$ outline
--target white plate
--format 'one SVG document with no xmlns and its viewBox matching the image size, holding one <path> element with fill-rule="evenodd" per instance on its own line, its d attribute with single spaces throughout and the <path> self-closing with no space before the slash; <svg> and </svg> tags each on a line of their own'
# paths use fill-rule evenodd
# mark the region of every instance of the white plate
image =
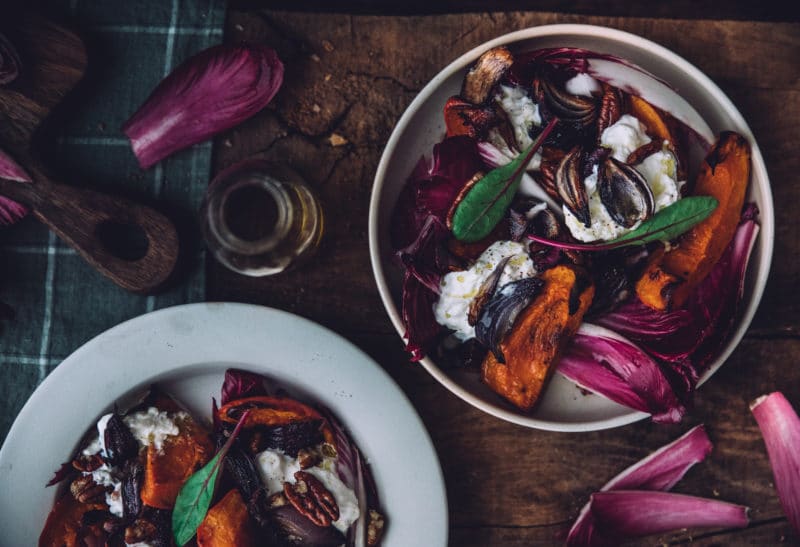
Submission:
<svg viewBox="0 0 800 547">
<path fill-rule="evenodd" d="M 715 134 L 725 130 L 737 131 L 748 139 L 752 147 L 752 171 L 748 200 L 758 203 L 761 229 L 751 257 L 742 314 L 726 345 L 700 381 L 705 381 L 722 365 L 740 341 L 751 321 L 762 296 L 770 268 L 774 236 L 774 209 L 765 163 L 749 127 L 729 98 L 703 73 L 684 59 L 666 48 L 636 35 L 605 27 L 569 24 L 539 26 L 504 35 L 481 45 L 466 53 L 447 66 L 428 83 L 409 106 L 397 124 L 386 146 L 376 173 L 370 206 L 369 233 L 371 262 L 382 300 L 399 335 L 405 332 L 400 312 L 402 273 L 393 263 L 388 224 L 390 215 L 401 189 L 421 156 L 430 156 L 433 145 L 441 140 L 445 133 L 442 110 L 448 98 L 459 93 L 466 70 L 484 51 L 505 44 L 515 51 L 525 51 L 553 47 L 577 47 L 616 55 L 633 62 L 670 84 L 700 113 Z M 427 356 L 421 363 L 433 377 L 454 394 L 479 409 L 504 420 L 528 427 L 556 431 L 592 431 L 625 425 L 649 416 L 594 395 L 586 396 L 570 382 L 556 374 L 533 413 L 523 413 L 502 400 L 472 374 L 446 371 Z"/>
<path fill-rule="evenodd" d="M 265 374 L 289 390 L 330 407 L 343 422 L 370 462 L 389 524 L 384 543 L 385 547 L 405 547 L 411 545 L 446 546 L 448 534 L 448 511 L 442 473 L 433 445 L 418 415 L 400 389 L 376 363 L 346 340 L 314 323 L 282 311 L 256 306 L 224 303 L 187 305 L 162 310 L 128 321 L 100 335 L 73 353 L 39 386 L 19 414 L 0 452 L 0 545 L 35 545 L 58 490 L 43 487 L 61 463 L 71 456 L 83 434 L 117 401 L 126 400 L 156 381 L 198 415 L 209 418 L 211 397 L 218 397 L 225 370 L 231 366 Z"/>
</svg>

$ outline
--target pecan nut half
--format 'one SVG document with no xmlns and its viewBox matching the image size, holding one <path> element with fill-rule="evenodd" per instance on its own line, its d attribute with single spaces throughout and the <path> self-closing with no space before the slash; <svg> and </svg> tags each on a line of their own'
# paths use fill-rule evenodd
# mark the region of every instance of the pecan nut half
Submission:
<svg viewBox="0 0 800 547">
<path fill-rule="evenodd" d="M 367 546 L 372 547 L 379 545 L 383 535 L 385 526 L 385 519 L 382 514 L 377 511 L 370 509 L 368 513 L 367 540 Z"/>
<path fill-rule="evenodd" d="M 74 498 L 81 503 L 89 504 L 90 503 L 105 503 L 105 495 L 111 488 L 95 483 L 91 475 L 84 475 L 75 479 L 70 486 L 70 491 Z"/>
<path fill-rule="evenodd" d="M 291 505 L 299 512 L 318 526 L 323 527 L 329 526 L 339 518 L 339 508 L 334 497 L 317 478 L 305 471 L 297 471 L 294 475 L 296 482 L 293 484 L 286 482 L 284 486 L 284 494 Z"/>
<path fill-rule="evenodd" d="M 145 519 L 140 518 L 135 520 L 133 524 L 127 527 L 124 534 L 124 539 L 127 544 L 134 544 L 143 542 L 154 539 L 157 533 L 157 528 L 155 524 Z"/>
<path fill-rule="evenodd" d="M 80 472 L 90 473 L 101 467 L 104 463 L 101 456 L 98 453 L 93 455 L 82 455 L 72 461 L 72 467 Z"/>
</svg>

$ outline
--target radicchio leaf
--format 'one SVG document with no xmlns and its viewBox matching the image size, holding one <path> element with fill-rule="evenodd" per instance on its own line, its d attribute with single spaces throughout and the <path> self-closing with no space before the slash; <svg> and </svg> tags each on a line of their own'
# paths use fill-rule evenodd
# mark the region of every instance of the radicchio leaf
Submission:
<svg viewBox="0 0 800 547">
<path fill-rule="evenodd" d="M 416 239 L 429 216 L 433 216 L 444 223 L 447 214 L 460 190 L 473 175 L 484 168 L 477 151 L 476 140 L 465 136 L 449 137 L 434 146 L 431 159 L 421 158 L 408 180 L 400 196 L 393 212 L 390 231 L 393 247 L 399 249 L 406 247 Z"/>
<path fill-rule="evenodd" d="M 414 277 L 428 289 L 438 294 L 441 275 L 445 268 L 446 258 L 443 256 L 445 252 L 442 245 L 449 232 L 444 224 L 437 217 L 430 215 L 426 220 L 419 232 L 417 238 L 406 247 L 397 251 L 397 257 Z"/>
<path fill-rule="evenodd" d="M 598 316 L 593 319 L 595 323 L 617 332 L 642 345 L 645 350 L 658 357 L 672 360 L 668 354 L 661 354 L 657 351 L 653 351 L 649 343 L 660 340 L 670 340 L 670 344 L 674 349 L 676 340 L 671 338 L 691 321 L 691 313 L 684 309 L 666 312 L 656 310 L 642 303 L 639 299 L 634 297 L 629 299 L 620 306 L 614 310 Z M 690 353 L 691 348 L 687 348 Z M 688 356 L 688 351 L 684 356 Z"/>
<path fill-rule="evenodd" d="M 221 391 L 221 403 L 224 407 L 228 402 L 238 399 L 255 396 L 268 395 L 267 391 L 264 384 L 265 380 L 263 376 L 239 369 L 227 369 Z"/>
<path fill-rule="evenodd" d="M 703 425 L 698 425 L 676 440 L 660 448 L 613 478 L 601 488 L 599 492 L 638 489 L 668 491 L 681 479 L 691 467 L 705 459 L 713 448 Z M 596 544 L 600 542 L 597 534 L 594 517 L 591 511 L 591 502 L 586 503 L 569 532 L 566 545 L 573 547 Z"/>
<path fill-rule="evenodd" d="M 796 533 L 800 534 L 800 450 L 800 419 L 794 409 L 781 392 L 775 392 L 758 398 L 751 403 L 750 407 L 761 431 L 768 453 L 775 481 L 775 485 L 783 510 Z"/>
<path fill-rule="evenodd" d="M 717 500 L 664 492 L 624 490 L 594 493 L 591 498 L 592 514 L 605 535 L 614 540 L 611 544 L 617 544 L 622 538 L 634 538 L 688 528 L 743 528 L 749 524 L 747 507 Z"/>
<path fill-rule="evenodd" d="M 0 32 L 0 85 L 5 85 L 10 83 L 16 79 L 19 74 L 21 64 L 19 56 L 13 44 Z"/>
<path fill-rule="evenodd" d="M 224 44 L 207 49 L 184 62 L 159 84 L 142 106 L 121 128 L 130 140 L 134 152 L 142 168 L 148 168 L 177 151 L 207 139 L 242 122 L 255 114 L 267 105 L 277 92 L 283 81 L 284 67 L 274 50 L 263 45 L 232 45 Z"/>
<path fill-rule="evenodd" d="M 21 182 L 31 182 L 31 178 L 28 173 L 5 152 L 0 148 L 0 178 Z M 0 226 L 13 224 L 27 215 L 28 208 L 6 197 L 0 196 Z"/>
<path fill-rule="evenodd" d="M 686 409 L 679 400 L 664 373 L 653 359 L 629 340 L 610 330 L 583 322 L 558 365 L 558 372 L 584 389 L 606 397 L 615 402 L 652 415 L 653 421 L 659 423 L 679 423 Z"/>
<path fill-rule="evenodd" d="M 442 327 L 436 322 L 433 310 L 434 305 L 438 298 L 437 293 L 431 290 L 420 282 L 411 271 L 407 269 L 404 280 L 402 295 L 402 317 L 406 330 L 403 337 L 406 341 L 406 349 L 411 355 L 411 361 L 415 362 L 420 360 L 425 356 L 428 346 L 441 331 Z"/>
</svg>

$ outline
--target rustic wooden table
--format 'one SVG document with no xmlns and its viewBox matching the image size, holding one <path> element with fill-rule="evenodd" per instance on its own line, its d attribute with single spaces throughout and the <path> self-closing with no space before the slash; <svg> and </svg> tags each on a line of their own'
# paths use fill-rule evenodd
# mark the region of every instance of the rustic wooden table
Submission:
<svg viewBox="0 0 800 547">
<path fill-rule="evenodd" d="M 789 7 L 776 14 L 763 5 L 745 7 L 679 1 L 674 12 L 653 9 L 658 18 L 683 13 L 686 19 L 646 18 L 646 10 L 606 0 L 605 10 L 578 1 L 574 12 L 612 13 L 637 17 L 571 15 L 546 12 L 514 12 L 406 15 L 400 1 L 386 5 L 392 16 L 231 9 L 225 39 L 267 43 L 276 48 L 288 67 L 284 87 L 271 107 L 216 141 L 216 170 L 250 155 L 290 161 L 322 196 L 328 221 L 323 247 L 313 262 L 293 273 L 258 279 L 244 278 L 210 262 L 208 299 L 252 302 L 292 311 L 332 328 L 368 352 L 392 375 L 411 399 L 430 431 L 444 470 L 450 508 L 451 545 L 463 546 L 520 546 L 557 544 L 589 495 L 625 467 L 699 423 L 705 423 L 716 448 L 708 460 L 690 471 L 676 491 L 751 505 L 752 525 L 746 530 L 690 531 L 653 539 L 645 544 L 758 545 L 800 542 L 782 514 L 761 436 L 748 409 L 748 401 L 761 394 L 778 388 L 800 406 L 800 325 L 796 281 L 800 273 L 797 204 L 800 199 L 800 132 L 800 28 Z M 401 113 L 428 80 L 455 57 L 486 40 L 512 30 L 556 22 L 593 23 L 635 32 L 666 46 L 703 70 L 729 95 L 748 121 L 766 158 L 776 204 L 777 236 L 771 277 L 758 314 L 747 336 L 726 365 L 697 394 L 695 407 L 680 426 L 659 426 L 646 421 L 609 431 L 578 434 L 540 432 L 505 423 L 476 410 L 447 392 L 420 367 L 410 363 L 379 299 L 368 258 L 367 213 L 373 177 L 384 145 Z M 325 2 L 297 2 L 300 8 L 330 10 Z M 357 0 L 351 2 L 351 13 L 377 11 Z M 424 3 L 412 0 L 408 12 L 425 11 Z M 282 8 L 294 9 L 290 2 L 278 2 Z M 518 8 L 522 2 L 505 3 Z"/>
</svg>

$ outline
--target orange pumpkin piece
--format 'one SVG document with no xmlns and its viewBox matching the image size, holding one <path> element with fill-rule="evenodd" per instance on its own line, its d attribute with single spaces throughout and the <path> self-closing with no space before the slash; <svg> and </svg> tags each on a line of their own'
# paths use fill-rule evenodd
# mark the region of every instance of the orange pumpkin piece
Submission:
<svg viewBox="0 0 800 547">
<path fill-rule="evenodd" d="M 255 539 L 256 535 L 246 505 L 237 489 L 232 489 L 215 505 L 209 511 L 197 530 L 197 547 L 249 547 L 257 545 Z"/>
<path fill-rule="evenodd" d="M 594 297 L 594 288 L 589 278 L 572 266 L 560 265 L 546 271 L 541 275 L 544 285 L 541 292 L 528 307 L 521 312 L 510 332 L 500 344 L 506 363 L 500 363 L 490 351 L 482 365 L 482 379 L 491 389 L 521 409 L 527 411 L 533 408 L 555 368 L 562 351 L 579 326 Z"/>
<path fill-rule="evenodd" d="M 691 293 L 709 273 L 730 243 L 738 225 L 750 176 L 750 146 L 746 139 L 737 133 L 723 132 L 701 166 L 693 194 L 711 196 L 718 200 L 718 206 L 710 216 L 679 237 L 677 248 L 661 254 L 656 253 L 636 285 L 636 292 L 642 302 L 656 310 L 667 310 L 681 308 Z"/>
<path fill-rule="evenodd" d="M 477 106 L 471 103 L 465 101 L 459 97 L 451 97 L 446 103 L 444 109 L 444 117 L 447 133 L 447 137 L 460 136 L 464 135 L 476 138 L 481 135 L 490 128 L 498 124 L 499 120 L 497 114 L 493 108 L 484 106 Z"/>
<path fill-rule="evenodd" d="M 55 504 L 48 517 L 39 539 L 39 547 L 78 547 L 78 535 L 83 515 L 90 510 L 103 510 L 108 508 L 103 504 L 85 504 L 78 501 L 67 491 Z"/>
<path fill-rule="evenodd" d="M 210 438 L 207 432 L 190 417 L 179 420 L 179 435 L 167 437 L 160 453 L 152 443 L 147 447 L 144 478 L 141 493 L 141 500 L 147 505 L 161 509 L 171 509 L 183 484 L 194 472 L 207 463 L 214 451 Z"/>
<path fill-rule="evenodd" d="M 634 95 L 630 95 L 630 113 L 646 126 L 648 135 L 661 141 L 668 140 L 675 146 L 675 142 L 665 120 L 656 108 L 646 101 Z"/>
</svg>

